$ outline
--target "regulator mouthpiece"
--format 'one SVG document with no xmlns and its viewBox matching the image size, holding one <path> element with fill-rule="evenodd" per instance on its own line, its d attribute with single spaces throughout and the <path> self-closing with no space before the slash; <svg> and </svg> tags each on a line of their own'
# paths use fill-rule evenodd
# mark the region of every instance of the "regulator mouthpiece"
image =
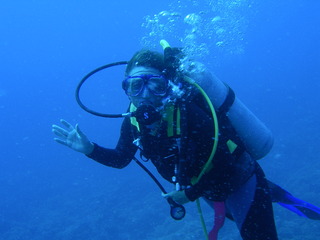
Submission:
<svg viewBox="0 0 320 240">
<path fill-rule="evenodd" d="M 139 123 L 145 125 L 150 125 L 157 121 L 161 119 L 161 115 L 156 109 L 154 106 L 146 104 L 142 104 L 144 105 L 139 106 L 135 112 L 133 112 L 131 116 L 136 118 L 138 122 Z"/>
</svg>

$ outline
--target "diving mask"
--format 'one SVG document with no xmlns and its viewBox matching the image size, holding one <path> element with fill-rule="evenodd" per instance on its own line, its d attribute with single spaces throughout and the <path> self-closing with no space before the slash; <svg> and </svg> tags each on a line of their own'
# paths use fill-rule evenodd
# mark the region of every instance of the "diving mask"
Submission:
<svg viewBox="0 0 320 240">
<path fill-rule="evenodd" d="M 169 84 L 169 82 L 164 76 L 160 75 L 153 75 L 143 74 L 145 75 L 132 76 L 128 76 L 123 80 L 122 85 L 123 89 L 124 89 L 126 94 L 131 97 L 135 97 L 142 93 L 142 92 L 146 87 L 153 95 L 158 96 L 165 96 L 167 92 Z"/>
</svg>

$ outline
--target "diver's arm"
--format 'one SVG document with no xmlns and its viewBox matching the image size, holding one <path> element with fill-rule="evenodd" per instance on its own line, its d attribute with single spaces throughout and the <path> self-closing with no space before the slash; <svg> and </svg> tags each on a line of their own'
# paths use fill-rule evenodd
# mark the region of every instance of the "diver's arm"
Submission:
<svg viewBox="0 0 320 240">
<path fill-rule="evenodd" d="M 131 132 L 131 126 L 129 117 L 124 119 L 121 129 L 121 134 L 119 140 L 115 149 L 111 149 L 102 147 L 94 143 L 93 151 L 89 154 L 87 154 L 88 157 L 104 165 L 116 168 L 123 168 L 129 164 L 133 158 L 138 148 L 133 144 L 133 140 Z"/>
<path fill-rule="evenodd" d="M 202 196 L 204 191 L 206 190 L 206 185 L 207 187 L 208 182 L 209 181 L 205 180 L 206 176 L 205 174 L 200 181 L 196 184 L 192 186 L 191 187 L 184 190 L 186 196 L 190 201 L 194 201 Z"/>
</svg>

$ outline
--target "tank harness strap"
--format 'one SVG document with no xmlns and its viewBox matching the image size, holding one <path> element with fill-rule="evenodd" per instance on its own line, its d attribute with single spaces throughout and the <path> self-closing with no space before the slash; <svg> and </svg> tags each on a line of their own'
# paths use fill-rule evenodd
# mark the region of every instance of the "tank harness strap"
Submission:
<svg viewBox="0 0 320 240">
<path fill-rule="evenodd" d="M 225 84 L 228 89 L 228 92 L 225 100 L 220 107 L 219 106 L 218 112 L 225 113 L 227 113 L 228 112 L 230 108 L 233 104 L 235 100 L 235 94 L 233 90 L 226 84 Z"/>
<path fill-rule="evenodd" d="M 174 116 L 174 121 L 173 123 L 175 127 L 175 134 L 178 136 L 182 135 L 181 134 L 181 114 L 180 107 L 179 109 L 176 105 L 175 107 Z"/>
<path fill-rule="evenodd" d="M 229 111 L 235 100 L 235 94 L 231 87 L 230 87 L 225 83 L 224 83 L 228 90 L 228 92 L 225 100 L 219 108 L 218 111 L 220 114 L 219 120 L 223 122 L 225 122 L 229 121 L 227 118 L 226 113 Z M 237 159 L 241 157 L 241 156 L 245 151 L 245 149 L 243 145 L 239 139 L 237 139 L 238 144 L 233 141 L 230 138 L 226 143 L 229 150 L 231 154 L 237 158 Z M 236 135 L 236 131 L 232 131 L 232 135 Z"/>
<path fill-rule="evenodd" d="M 179 137 L 181 133 L 181 125 L 180 120 L 181 116 L 180 109 L 176 104 L 168 106 L 166 110 L 165 118 L 164 119 L 167 123 L 167 136 L 170 137 Z"/>
</svg>

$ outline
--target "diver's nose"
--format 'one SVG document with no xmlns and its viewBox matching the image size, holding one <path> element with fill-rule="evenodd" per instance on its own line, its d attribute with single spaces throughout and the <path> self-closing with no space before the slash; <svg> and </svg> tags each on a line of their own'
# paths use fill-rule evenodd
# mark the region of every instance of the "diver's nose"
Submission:
<svg viewBox="0 0 320 240">
<path fill-rule="evenodd" d="M 141 97 L 146 99 L 150 97 L 150 92 L 148 88 L 146 87 L 142 90 Z"/>
</svg>

